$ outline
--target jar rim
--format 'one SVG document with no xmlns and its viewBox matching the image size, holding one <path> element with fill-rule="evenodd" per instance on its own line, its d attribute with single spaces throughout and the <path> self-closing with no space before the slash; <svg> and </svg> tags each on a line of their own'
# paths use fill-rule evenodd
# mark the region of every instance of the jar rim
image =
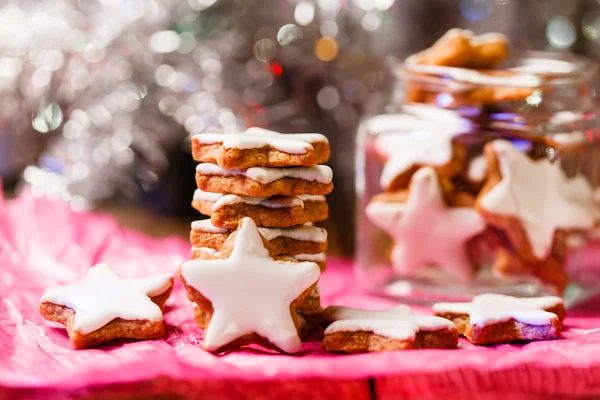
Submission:
<svg viewBox="0 0 600 400">
<path fill-rule="evenodd" d="M 459 84 L 463 86 L 475 88 L 479 87 L 502 86 L 536 88 L 552 86 L 570 85 L 589 82 L 597 75 L 597 64 L 587 57 L 570 54 L 552 52 L 524 50 L 514 52 L 512 57 L 504 63 L 505 68 L 500 69 L 480 70 L 452 67 L 423 65 L 405 62 L 393 57 L 388 57 L 388 63 L 395 77 L 402 80 L 411 81 L 439 86 L 445 86 L 449 84 Z"/>
</svg>

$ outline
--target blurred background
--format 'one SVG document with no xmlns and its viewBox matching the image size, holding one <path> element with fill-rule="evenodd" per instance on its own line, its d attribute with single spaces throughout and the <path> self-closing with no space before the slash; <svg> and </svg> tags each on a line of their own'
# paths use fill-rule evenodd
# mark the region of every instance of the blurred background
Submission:
<svg viewBox="0 0 600 400">
<path fill-rule="evenodd" d="M 451 27 L 467 27 L 478 33 L 496 31 L 508 34 L 513 47 L 577 52 L 600 60 L 600 0 L 226 0 L 5 0 L 0 10 L 0 177 L 7 193 L 14 195 L 26 183 L 37 193 L 70 203 L 74 210 L 94 208 L 113 213 L 122 223 L 158 236 L 175 232 L 187 236 L 190 221 L 197 216 L 189 205 L 194 188 L 194 163 L 189 152 L 189 135 L 202 132 L 240 131 L 249 126 L 260 126 L 284 132 L 321 132 L 329 137 L 333 153 L 329 165 L 334 169 L 336 190 L 329 196 L 332 214 L 328 227 L 334 253 L 351 254 L 354 237 L 354 153 L 356 128 L 362 115 L 379 111 L 390 97 L 391 79 L 384 60 L 388 55 L 402 57 L 427 47 Z"/>
</svg>

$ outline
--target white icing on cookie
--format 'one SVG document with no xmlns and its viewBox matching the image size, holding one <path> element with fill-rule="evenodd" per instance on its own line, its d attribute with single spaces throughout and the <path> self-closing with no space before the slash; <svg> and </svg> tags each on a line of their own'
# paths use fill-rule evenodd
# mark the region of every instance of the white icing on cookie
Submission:
<svg viewBox="0 0 600 400">
<path fill-rule="evenodd" d="M 426 265 L 433 264 L 445 270 L 461 281 L 468 281 L 471 277 L 471 266 L 465 250 L 465 242 L 485 229 L 486 225 L 482 217 L 472 207 L 449 207 L 445 204 L 435 171 L 431 168 L 422 168 L 413 175 L 410 185 L 409 196 L 405 203 L 371 202 L 366 209 L 367 216 L 376 225 L 387 232 L 396 243 L 391 256 L 392 263 L 397 272 L 410 276 Z"/>
<path fill-rule="evenodd" d="M 299 195 L 301 196 L 297 196 L 300 200 L 305 201 L 322 202 L 326 201 L 326 197 L 322 195 Z"/>
<path fill-rule="evenodd" d="M 325 262 L 326 260 L 326 253 L 320 253 L 316 254 L 303 254 L 291 255 L 290 257 L 298 261 L 304 261 L 321 262 Z"/>
<path fill-rule="evenodd" d="M 82 334 L 89 334 L 101 328 L 116 318 L 127 320 L 138 320 L 156 322 L 162 321 L 163 317 L 161 309 L 149 298 L 158 296 L 168 290 L 173 285 L 173 278 L 171 274 L 163 274 L 143 278 L 125 279 L 120 277 L 106 264 L 99 264 L 88 269 L 85 279 L 80 283 L 47 289 L 42 296 L 40 302 L 47 302 L 68 307 L 74 310 L 75 314 L 73 329 Z"/>
<path fill-rule="evenodd" d="M 559 318 L 554 314 L 543 310 L 550 309 L 557 306 L 563 302 L 560 297 L 552 296 L 529 298 L 518 298 L 497 294 L 483 294 L 473 298 L 472 302 L 460 303 L 438 303 L 433 306 L 434 313 L 443 314 L 468 314 L 472 325 L 484 326 L 513 319 L 526 324 L 535 325 L 547 325 Z"/>
<path fill-rule="evenodd" d="M 499 86 L 522 87 L 539 87 L 542 83 L 542 79 L 532 74 L 515 71 L 515 75 L 502 76 L 486 74 L 473 69 L 431 65 L 409 64 L 405 64 L 408 70 L 416 72 L 428 74 L 445 76 L 450 78 L 455 81 L 475 84 L 480 85 Z"/>
<path fill-rule="evenodd" d="M 323 135 L 315 133 L 289 134 L 284 134 L 256 127 L 252 127 L 241 133 L 228 134 L 210 133 L 195 134 L 192 138 L 202 144 L 209 144 L 222 143 L 223 148 L 250 149 L 254 149 L 269 146 L 279 151 L 291 154 L 304 154 L 308 151 L 314 149 L 311 143 L 328 142 L 327 138 Z"/>
<path fill-rule="evenodd" d="M 454 325 L 449 321 L 442 318 L 430 316 L 419 316 L 413 315 L 405 320 L 400 321 L 369 319 L 360 319 L 340 320 L 334 322 L 326 328 L 324 335 L 341 332 L 358 332 L 360 331 L 371 332 L 377 335 L 393 339 L 402 340 L 414 340 L 418 331 L 435 331 L 445 329 L 456 329 Z M 450 322 L 450 324 L 441 323 L 443 321 Z"/>
<path fill-rule="evenodd" d="M 497 184 L 479 200 L 479 204 L 486 212 L 516 218 L 520 221 L 525 231 L 534 255 L 540 259 L 545 259 L 551 250 L 555 231 L 559 229 L 591 229 L 600 216 L 593 200 L 593 191 L 586 178 L 580 175 L 569 179 L 563 171 L 559 162 L 552 163 L 547 159 L 534 161 L 519 151 L 508 141 L 498 140 L 491 143 L 499 161 L 502 180 Z"/>
<path fill-rule="evenodd" d="M 300 351 L 301 343 L 290 312 L 290 304 L 319 279 L 320 273 L 318 265 L 310 262 L 297 263 L 273 260 L 265 247 L 255 223 L 249 218 L 244 218 L 236 236 L 231 255 L 226 259 L 188 261 L 181 266 L 181 273 L 187 284 L 196 289 L 212 303 L 214 311 L 204 336 L 204 348 L 213 351 L 246 334 L 257 333 L 284 351 L 290 353 Z"/>
<path fill-rule="evenodd" d="M 554 60 L 547 58 L 526 58 L 520 61 L 521 65 L 515 67 L 509 68 L 509 70 L 529 73 L 534 74 L 550 74 L 571 73 L 575 71 L 577 67 L 574 63 L 562 60 Z"/>
<path fill-rule="evenodd" d="M 197 231 L 213 233 L 229 233 L 233 231 L 229 229 L 215 227 L 212 223 L 210 219 L 206 219 L 204 220 L 199 220 L 191 222 L 191 229 Z"/>
<path fill-rule="evenodd" d="M 470 39 L 471 45 L 475 46 L 492 43 L 497 42 L 507 42 L 508 40 L 507 36 L 501 33 L 493 32 L 483 34 L 475 36 L 472 36 L 473 32 L 470 31 L 471 33 Z"/>
<path fill-rule="evenodd" d="M 314 287 L 314 288 L 309 295 L 308 298 L 316 298 L 320 297 L 320 289 L 318 285 Z"/>
<path fill-rule="evenodd" d="M 197 247 L 196 246 L 192 247 L 193 252 L 194 251 L 199 251 L 208 254 L 208 255 L 217 256 L 219 255 L 219 252 L 216 250 L 211 248 L 205 247 Z"/>
<path fill-rule="evenodd" d="M 328 321 L 335 321 L 325 329 L 325 334 L 329 334 L 339 332 L 356 332 L 361 331 L 372 332 L 378 335 L 390 338 L 402 340 L 414 340 L 416 335 L 420 331 L 435 331 L 444 329 L 455 330 L 455 325 L 450 321 L 440 317 L 430 316 L 414 315 L 410 309 L 406 306 L 401 305 L 388 310 L 364 310 L 338 306 L 329 306 L 323 313 L 324 318 Z"/>
<path fill-rule="evenodd" d="M 196 189 L 193 196 L 193 200 L 196 201 L 208 201 L 212 202 L 216 201 L 220 199 L 224 196 L 224 194 L 218 193 L 206 192 L 199 189 Z"/>
<path fill-rule="evenodd" d="M 243 176 L 256 181 L 262 184 L 267 184 L 285 178 L 299 179 L 307 181 L 316 181 L 320 183 L 331 183 L 333 175 L 331 168 L 324 165 L 319 165 L 308 167 L 294 167 L 278 168 L 256 167 L 249 168 L 244 170 L 240 169 L 226 169 L 211 163 L 201 163 L 196 167 L 196 171 L 203 175 L 234 176 Z"/>
<path fill-rule="evenodd" d="M 327 242 L 327 232 L 325 229 L 316 227 L 309 225 L 302 225 L 286 228 L 258 228 L 261 234 L 268 242 L 278 237 L 283 237 L 299 241 L 306 241 L 322 243 Z"/>
<path fill-rule="evenodd" d="M 477 183 L 481 183 L 485 179 L 487 168 L 485 157 L 483 155 L 479 155 L 471 160 L 468 167 L 467 176 L 470 181 Z"/>
<path fill-rule="evenodd" d="M 574 131 L 567 133 L 558 133 L 551 136 L 550 137 L 552 141 L 560 145 L 569 146 L 576 146 L 585 144 L 589 141 L 585 133 L 581 131 Z"/>
<path fill-rule="evenodd" d="M 445 110 L 436 110 L 429 106 L 403 107 L 405 114 L 395 114 L 378 116 L 370 120 L 367 125 L 367 129 L 374 133 L 383 133 L 378 136 L 375 142 L 376 151 L 388 158 L 381 175 L 380 183 L 383 189 L 387 189 L 396 177 L 404 173 L 415 165 L 441 166 L 450 162 L 453 154 L 452 142 L 454 138 L 471 130 L 471 122 Z"/>
<path fill-rule="evenodd" d="M 296 197 L 277 196 L 268 198 L 256 198 L 245 196 L 240 196 L 231 194 L 224 196 L 215 202 L 212 207 L 213 212 L 224 206 L 242 203 L 253 205 L 257 205 L 268 208 L 281 208 L 302 207 L 304 206 L 303 201 Z"/>
</svg>

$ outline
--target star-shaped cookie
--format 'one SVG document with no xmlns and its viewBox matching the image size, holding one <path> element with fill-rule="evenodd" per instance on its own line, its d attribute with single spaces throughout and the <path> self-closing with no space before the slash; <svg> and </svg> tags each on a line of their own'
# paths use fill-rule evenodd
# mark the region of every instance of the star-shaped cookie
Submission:
<svg viewBox="0 0 600 400">
<path fill-rule="evenodd" d="M 451 322 L 442 318 L 433 316 L 414 315 L 408 306 L 400 306 L 387 310 L 363 310 L 340 306 L 329 306 L 323 313 L 323 319 L 330 325 L 326 328 L 322 346 L 328 351 L 349 353 L 397 350 L 419 348 L 451 348 L 456 346 L 458 341 L 458 335 L 455 325 Z"/>
<path fill-rule="evenodd" d="M 387 160 L 381 173 L 380 184 L 385 191 L 392 191 L 406 187 L 413 173 L 423 166 L 432 166 L 440 174 L 446 176 L 456 175 L 462 168 L 466 155 L 464 147 L 454 142 L 455 138 L 468 132 L 473 128 L 468 120 L 458 117 L 453 113 L 430 106 L 405 106 L 402 114 L 381 115 L 371 119 L 367 124 L 367 130 L 381 134 L 376 138 L 375 147 L 379 155 Z"/>
<path fill-rule="evenodd" d="M 195 302 L 204 313 L 206 322 L 203 345 L 206 350 L 217 353 L 233 348 L 253 343 L 291 353 L 300 351 L 301 343 L 298 333 L 299 321 L 295 310 L 312 292 L 320 276 L 320 270 L 317 264 L 310 262 L 293 262 L 273 259 L 269 253 L 269 245 L 261 235 L 254 221 L 245 217 L 240 223 L 239 229 L 227 239 L 220 251 L 218 259 L 192 260 L 183 264 L 179 271 L 179 276 L 186 289 L 191 300 Z"/>
<path fill-rule="evenodd" d="M 436 303 L 433 308 L 435 315 L 443 317 L 453 321 L 456 325 L 459 333 L 475 344 L 487 344 L 502 343 L 520 340 L 537 340 L 554 339 L 559 337 L 562 329 L 562 321 L 566 315 L 562 299 L 559 297 L 551 296 L 531 298 L 519 298 L 496 294 L 485 294 L 475 296 L 471 302 L 459 303 Z"/>
<path fill-rule="evenodd" d="M 373 223 L 387 232 L 396 243 L 392 253 L 392 263 L 397 272 L 407 275 L 413 275 L 422 267 L 433 264 L 449 273 L 456 279 L 466 281 L 472 277 L 472 267 L 466 252 L 465 245 L 467 240 L 484 231 L 486 226 L 482 217 L 471 207 L 448 207 L 445 203 L 436 173 L 432 168 L 422 168 L 414 174 L 411 180 L 408 197 L 405 202 L 388 203 L 376 201 L 369 204 L 366 209 L 367 215 Z"/>
<path fill-rule="evenodd" d="M 154 339 L 162 337 L 164 332 L 162 306 L 169 296 L 173 285 L 173 278 L 171 274 L 164 274 L 142 278 L 124 279 L 115 274 L 107 264 L 99 264 L 89 269 L 82 283 L 56 287 L 46 290 L 41 298 L 39 311 L 45 319 L 65 325 L 69 336 L 75 348 L 85 348 L 117 338 Z"/>
<path fill-rule="evenodd" d="M 553 241 L 557 230 L 584 230 L 591 229 L 600 215 L 593 200 L 593 191 L 586 178 L 581 175 L 570 178 L 566 176 L 559 162 L 552 162 L 547 159 L 533 160 L 521 152 L 508 141 L 496 140 L 486 145 L 484 150 L 487 162 L 488 178 L 476 201 L 476 208 L 483 216 L 488 224 L 504 230 L 512 244 L 524 260 L 537 261 L 546 259 L 551 252 Z"/>
</svg>

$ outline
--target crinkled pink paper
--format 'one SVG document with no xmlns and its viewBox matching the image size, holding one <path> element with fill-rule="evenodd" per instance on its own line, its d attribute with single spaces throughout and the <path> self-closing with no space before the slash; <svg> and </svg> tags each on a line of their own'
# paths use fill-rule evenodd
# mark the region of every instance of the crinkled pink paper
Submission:
<svg viewBox="0 0 600 400">
<path fill-rule="evenodd" d="M 127 396 L 173 395 L 208 398 L 335 398 L 340 399 L 401 398 L 465 398 L 477 395 L 486 398 L 568 397 L 577 395 L 600 396 L 600 301 L 573 311 L 565 321 L 566 329 L 561 340 L 489 347 L 474 346 L 462 339 L 457 350 L 423 350 L 351 355 L 333 355 L 325 353 L 318 342 L 306 343 L 299 355 L 289 356 L 252 349 L 216 356 L 201 350 L 201 335 L 192 318 L 192 307 L 178 283 L 168 304 L 165 319 L 167 330 L 164 340 L 118 343 L 88 350 L 73 351 L 63 328 L 46 323 L 37 312 L 39 297 L 45 288 L 76 281 L 83 277 L 87 268 L 98 262 L 108 262 L 124 276 L 141 276 L 165 271 L 174 272 L 189 253 L 189 244 L 182 238 L 155 239 L 120 228 L 111 218 L 93 213 L 73 213 L 66 204 L 35 197 L 26 191 L 17 199 L 0 203 L 0 398 Z M 388 301 L 363 295 L 353 286 L 350 261 L 330 260 L 321 282 L 322 303 L 377 308 L 392 305 Z"/>
</svg>

